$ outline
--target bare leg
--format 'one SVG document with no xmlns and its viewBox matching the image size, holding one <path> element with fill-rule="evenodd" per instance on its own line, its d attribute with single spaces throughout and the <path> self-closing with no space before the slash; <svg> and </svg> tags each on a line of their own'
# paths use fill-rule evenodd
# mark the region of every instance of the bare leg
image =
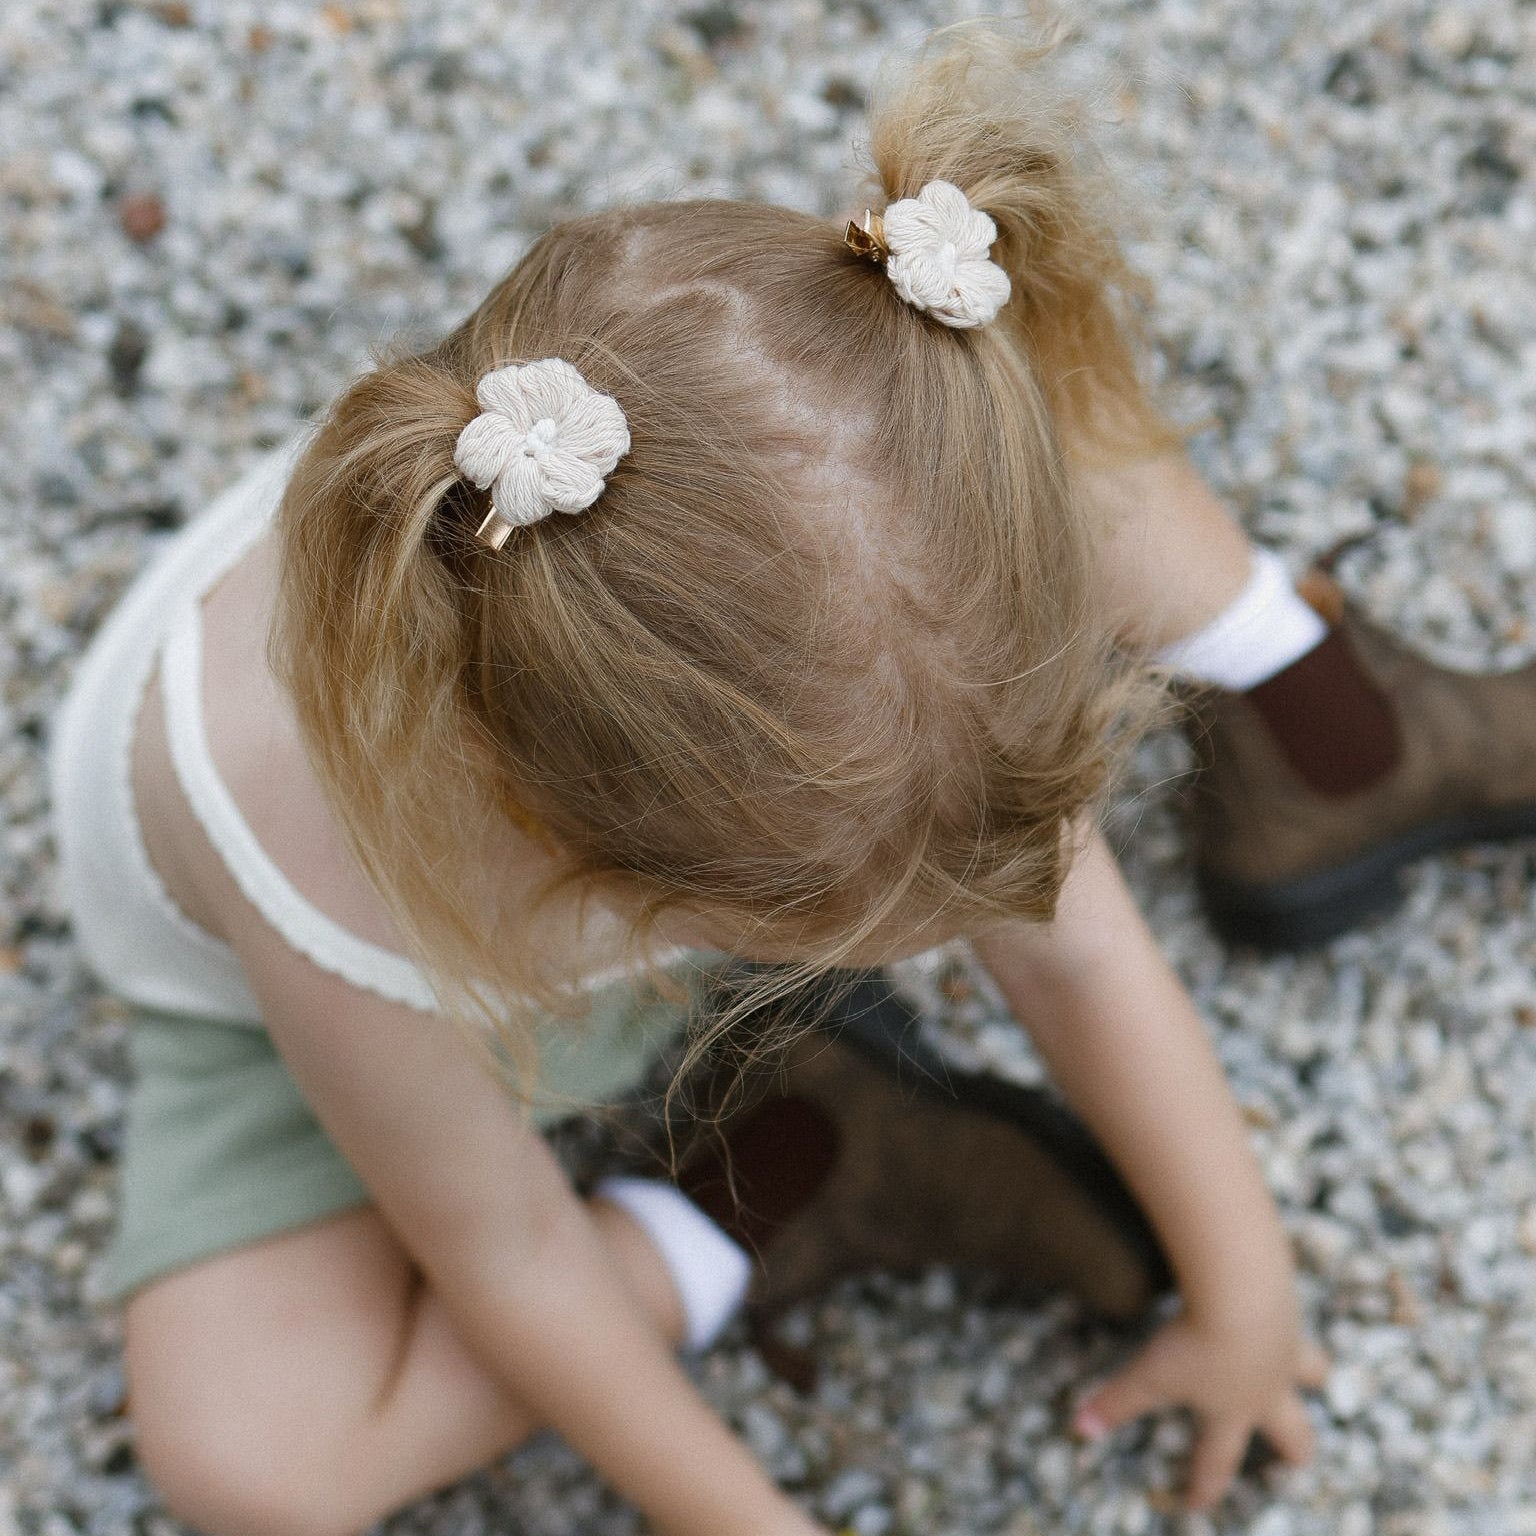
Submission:
<svg viewBox="0 0 1536 1536">
<path fill-rule="evenodd" d="M 1182 451 L 1110 468 L 1083 468 L 1078 481 L 1091 515 L 1102 523 L 1101 576 L 1118 632 L 1128 648 L 1152 651 L 1194 633 L 1225 609 L 1245 585 L 1250 569 L 1250 542 Z"/>
<path fill-rule="evenodd" d="M 445 1310 L 374 1208 L 363 1207 L 208 1260 L 152 1283 L 132 1298 L 127 1309 L 125 1356 L 141 1460 L 175 1514 L 215 1536 L 343 1536 L 494 1459 L 539 1427 L 511 1394 L 461 1343 Z M 682 1336 L 682 1319 L 670 1277 L 645 1234 L 618 1208 L 597 1202 L 589 1207 L 636 1302 L 674 1345 Z"/>
</svg>

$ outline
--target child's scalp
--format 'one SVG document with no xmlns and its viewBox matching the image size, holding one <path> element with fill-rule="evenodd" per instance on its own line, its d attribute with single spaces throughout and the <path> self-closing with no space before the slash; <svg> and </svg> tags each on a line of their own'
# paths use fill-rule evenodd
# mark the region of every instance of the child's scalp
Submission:
<svg viewBox="0 0 1536 1536">
<path fill-rule="evenodd" d="M 496 911 L 474 866 L 517 815 L 532 812 L 557 851 L 547 892 L 589 890 L 643 917 L 676 906 L 832 965 L 874 929 L 945 912 L 955 925 L 1053 910 L 1068 824 L 1101 792 L 1133 685 L 1113 659 L 1092 591 L 1088 538 L 1075 509 L 1067 456 L 1093 436 L 1142 447 L 1162 429 L 1140 390 L 1121 308 L 1126 273 L 1113 240 L 1079 184 L 1070 109 L 1033 105 L 1027 85 L 1044 47 L 1039 38 L 968 26 L 947 31 L 884 83 L 870 123 L 876 209 L 945 179 L 994 220 L 1012 297 L 993 323 L 957 331 L 904 303 L 882 269 L 844 244 L 841 223 L 747 202 L 711 201 L 620 207 L 551 228 L 467 321 L 431 351 L 379 366 L 336 401 L 293 480 L 282 511 L 282 607 L 273 650 L 323 777 L 364 863 L 436 979 L 546 997 L 553 982 L 517 941 L 528 914 Z M 562 358 L 622 407 L 632 442 L 589 511 L 520 528 L 494 553 L 473 542 L 487 499 L 455 470 L 455 440 L 477 411 L 475 384 L 491 369 L 544 357 Z"/>
</svg>

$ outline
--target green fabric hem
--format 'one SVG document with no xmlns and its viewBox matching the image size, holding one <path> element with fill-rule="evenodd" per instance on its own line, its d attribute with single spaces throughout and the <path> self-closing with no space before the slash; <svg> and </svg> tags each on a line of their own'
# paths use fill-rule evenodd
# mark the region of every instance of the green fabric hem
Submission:
<svg viewBox="0 0 1536 1536">
<path fill-rule="evenodd" d="M 102 1294 L 105 1301 L 121 1301 L 150 1280 L 260 1240 L 372 1202 L 370 1193 L 348 1166 L 337 1164 L 307 1171 L 263 1190 L 254 1198 L 222 1203 L 214 1210 L 182 1210 L 172 1219 L 147 1227 L 140 1225 L 130 1238 L 118 1238 L 107 1253 Z"/>
</svg>

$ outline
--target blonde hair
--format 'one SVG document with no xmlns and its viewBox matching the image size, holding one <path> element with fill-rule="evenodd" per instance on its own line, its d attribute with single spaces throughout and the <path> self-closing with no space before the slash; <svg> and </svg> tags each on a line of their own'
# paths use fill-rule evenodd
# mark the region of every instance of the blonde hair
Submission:
<svg viewBox="0 0 1536 1536">
<path fill-rule="evenodd" d="M 525 914 L 499 910 L 479 862 L 524 807 L 560 850 L 540 905 L 566 894 L 622 896 L 638 936 L 668 908 L 727 916 L 749 936 L 793 950 L 803 975 L 836 966 L 882 926 L 944 915 L 951 926 L 1051 915 L 1070 854 L 1066 830 L 1101 794 L 1141 686 L 1115 657 L 1091 582 L 1091 539 L 1074 500 L 1068 453 L 1089 442 L 1138 453 L 1168 436 L 1136 373 L 1130 275 L 1089 188 L 1078 108 L 1044 92 L 1037 69 L 1050 40 L 980 24 L 946 30 L 883 82 L 869 129 L 876 209 L 943 177 L 992 217 L 1014 294 L 996 322 L 975 331 L 947 330 L 900 301 L 884 273 L 841 243 L 841 222 L 744 202 L 699 201 L 617 208 L 551 228 L 467 320 L 430 351 L 382 363 L 334 403 L 293 477 L 281 511 L 282 576 L 272 662 L 291 693 L 318 772 L 357 854 L 449 1008 L 491 1019 L 525 1051 L 528 1003 L 571 1014 L 577 994 L 517 941 Z M 482 374 L 505 363 L 563 357 L 624 407 L 634 444 L 589 512 L 520 528 L 497 554 L 472 541 L 487 500 L 456 473 L 452 455 Z"/>
</svg>

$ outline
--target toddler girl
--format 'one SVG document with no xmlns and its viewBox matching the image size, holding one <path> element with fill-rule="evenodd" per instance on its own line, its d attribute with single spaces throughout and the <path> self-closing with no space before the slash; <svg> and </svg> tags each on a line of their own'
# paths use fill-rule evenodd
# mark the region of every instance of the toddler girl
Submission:
<svg viewBox="0 0 1536 1536">
<path fill-rule="evenodd" d="M 763 966 L 746 1000 L 708 1016 L 716 1033 L 834 968 L 873 967 L 963 934 L 1142 1204 L 1176 1273 L 1184 1308 L 1077 1413 L 1084 1434 L 1178 1403 L 1199 1416 L 1190 1500 L 1213 1502 L 1257 1430 L 1291 1461 L 1310 1453 L 1298 1385 L 1318 1369 L 1300 1338 L 1287 1244 L 1199 1020 L 1135 911 L 1092 817 L 1150 687 L 1129 655 L 1174 645 L 1263 677 L 1317 645 L 1324 623 L 1250 549 L 1193 476 L 1138 385 L 1116 247 L 1089 199 L 1073 115 L 1023 74 L 1039 51 L 991 28 L 943 35 L 873 111 L 876 211 L 852 225 L 740 202 L 622 208 L 555 227 L 446 341 L 379 367 L 346 390 L 313 433 L 198 518 L 137 583 L 87 657 L 60 724 L 55 780 L 64 868 L 85 946 L 107 981 L 139 1006 L 122 1220 L 113 1259 L 141 1457 L 177 1513 L 217 1534 L 353 1531 L 552 1424 L 664 1531 L 703 1535 L 812 1529 L 704 1407 L 668 1347 L 712 1337 L 747 1283 L 750 1259 L 724 1213 L 658 1182 L 617 1181 L 578 1201 L 537 1130 L 554 1112 L 618 1093 L 687 1014 L 694 981 L 722 954 Z M 1084 1271 L 1109 1249 L 1087 1214 L 1072 1230 Z M 810 1145 L 785 1130 L 769 1157 Z M 987 1184 L 985 1159 L 951 1179 Z"/>
</svg>

